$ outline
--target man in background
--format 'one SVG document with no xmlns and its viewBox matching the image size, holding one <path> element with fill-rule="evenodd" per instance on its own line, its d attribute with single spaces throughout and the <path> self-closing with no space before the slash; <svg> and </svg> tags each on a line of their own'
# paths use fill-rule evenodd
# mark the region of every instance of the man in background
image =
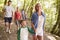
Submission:
<svg viewBox="0 0 60 40">
<path fill-rule="evenodd" d="M 8 4 L 6 6 L 5 5 L 3 9 L 4 15 L 4 19 L 6 28 L 6 32 L 11 33 L 10 28 L 13 16 L 13 7 L 11 5 L 12 1 L 8 1 Z M 8 24 L 7 25 L 7 23 L 8 23 Z"/>
</svg>

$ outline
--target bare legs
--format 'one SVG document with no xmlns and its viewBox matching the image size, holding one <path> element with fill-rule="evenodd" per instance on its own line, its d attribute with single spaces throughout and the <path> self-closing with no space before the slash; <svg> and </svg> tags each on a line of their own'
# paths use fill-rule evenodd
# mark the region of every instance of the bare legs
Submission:
<svg viewBox="0 0 60 40">
<path fill-rule="evenodd" d="M 10 29 L 11 23 L 9 23 L 5 22 L 6 32 L 12 33 L 10 31 Z"/>
<path fill-rule="evenodd" d="M 37 36 L 35 35 L 33 35 L 33 40 L 37 40 Z"/>
<path fill-rule="evenodd" d="M 34 35 L 33 38 L 33 40 L 43 40 L 43 36 L 36 35 L 38 36 Z"/>
<path fill-rule="evenodd" d="M 39 40 L 43 40 L 43 37 L 38 35 L 37 34 L 37 39 Z"/>
</svg>

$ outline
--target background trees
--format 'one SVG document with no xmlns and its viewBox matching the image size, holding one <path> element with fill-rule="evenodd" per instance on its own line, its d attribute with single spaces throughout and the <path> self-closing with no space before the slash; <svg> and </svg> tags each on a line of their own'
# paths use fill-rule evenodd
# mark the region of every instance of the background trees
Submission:
<svg viewBox="0 0 60 40">
<path fill-rule="evenodd" d="M 31 18 L 32 13 L 34 12 L 34 8 L 35 4 L 39 2 L 42 6 L 43 11 L 42 9 L 42 11 L 46 14 L 46 18 L 45 29 L 46 32 L 50 32 L 58 35 L 59 37 L 60 35 L 60 2 L 59 4 L 60 0 L 12 0 L 12 4 L 14 8 L 15 9 L 17 5 L 19 6 L 20 10 L 23 9 L 24 9 L 29 19 L 30 18 Z M 3 6 L 6 5 L 6 4 L 8 0 L 0 0 L 0 17 L 1 19 L 3 15 L 1 14 L 3 14 L 2 11 Z"/>
<path fill-rule="evenodd" d="M 58 35 L 59 37 L 60 35 L 60 0 L 56 0 L 56 7 L 57 11 L 56 9 L 58 15 L 57 20 L 54 26 L 53 27 L 53 31 L 52 29 L 51 33 L 54 33 Z"/>
</svg>

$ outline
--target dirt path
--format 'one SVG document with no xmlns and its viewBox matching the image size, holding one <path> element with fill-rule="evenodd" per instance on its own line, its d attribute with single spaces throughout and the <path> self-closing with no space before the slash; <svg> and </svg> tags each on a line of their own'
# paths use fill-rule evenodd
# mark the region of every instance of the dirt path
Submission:
<svg viewBox="0 0 60 40">
<path fill-rule="evenodd" d="M 13 33 L 9 34 L 5 32 L 4 21 L 0 21 L 0 40 L 17 40 L 17 34 L 15 33 L 17 33 L 16 29 L 17 31 L 16 27 L 17 28 L 15 24 L 13 22 L 11 25 L 11 32 Z M 45 33 L 44 34 L 44 40 L 56 40 L 52 35 Z M 29 34 L 29 40 L 32 40 L 32 35 Z"/>
<path fill-rule="evenodd" d="M 11 34 L 9 34 L 5 32 L 4 21 L 0 21 L 0 28 L 1 26 L 0 31 L 0 40 L 17 40 L 17 28 L 14 22 L 13 24 L 12 22 L 11 27 Z M 32 35 L 31 34 L 31 37 L 29 33 L 29 40 L 32 40 L 32 37 L 31 39 Z"/>
</svg>

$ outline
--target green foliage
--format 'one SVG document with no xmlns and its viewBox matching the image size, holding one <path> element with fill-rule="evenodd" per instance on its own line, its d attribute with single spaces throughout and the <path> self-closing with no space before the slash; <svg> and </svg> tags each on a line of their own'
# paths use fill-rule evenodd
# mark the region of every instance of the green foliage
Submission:
<svg viewBox="0 0 60 40">
<path fill-rule="evenodd" d="M 17 5 L 17 1 L 21 2 L 21 6 L 18 8 L 23 9 L 24 9 L 27 14 L 27 15 L 30 19 L 33 12 L 34 12 L 34 8 L 35 4 L 39 2 L 42 6 L 42 8 L 44 12 L 46 15 L 46 21 L 45 26 L 45 30 L 50 32 L 52 29 L 54 24 L 56 23 L 58 14 L 57 10 L 58 10 L 60 6 L 56 6 L 59 5 L 60 5 L 60 3 L 58 5 L 58 1 L 59 3 L 60 1 L 58 0 L 12 0 L 12 4 L 15 9 L 18 4 Z M 1 0 L 0 0 L 0 5 L 5 3 L 4 2 L 4 0 L 3 1 Z M 56 29 L 55 32 L 57 29 L 56 27 Z M 57 7 L 57 8 L 56 9 L 56 7 Z M 1 9 L 0 8 L 0 10 L 1 10 Z M 1 15 L 1 14 L 0 13 L 0 15 Z"/>
</svg>

